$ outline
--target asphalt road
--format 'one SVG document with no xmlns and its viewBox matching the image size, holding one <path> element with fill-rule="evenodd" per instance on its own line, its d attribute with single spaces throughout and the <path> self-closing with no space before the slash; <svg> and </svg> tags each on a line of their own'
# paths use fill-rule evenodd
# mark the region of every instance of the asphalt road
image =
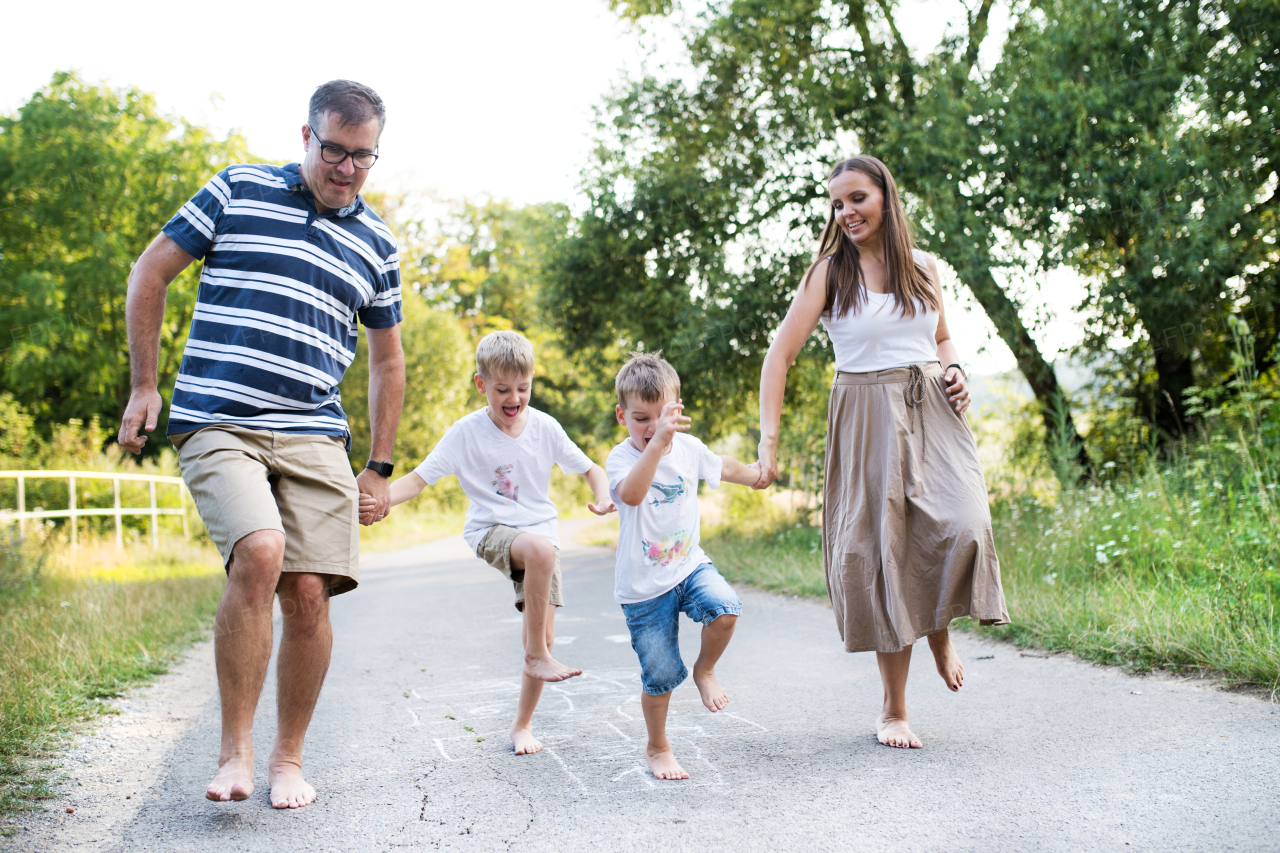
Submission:
<svg viewBox="0 0 1280 853">
<path fill-rule="evenodd" d="M 881 747 L 872 734 L 881 691 L 873 654 L 845 655 L 827 606 L 740 589 L 746 609 L 718 672 L 733 700 L 726 712 L 708 714 L 690 680 L 673 696 L 670 733 L 690 781 L 657 782 L 645 771 L 637 664 L 612 589 L 611 553 L 599 548 L 567 548 L 562 558 L 568 604 L 557 621 L 560 660 L 584 668 L 585 675 L 547 689 L 534 726 L 547 748 L 536 756 L 514 757 L 506 733 L 517 696 L 520 628 L 509 587 L 455 537 L 404 551 L 366 556 L 360 590 L 334 600 L 335 656 L 308 739 L 305 767 L 320 800 L 301 811 L 275 811 L 268 806 L 263 762 L 274 734 L 273 669 L 258 713 L 259 791 L 246 803 L 214 804 L 202 798 L 216 761 L 218 717 L 209 646 L 200 646 L 178 670 L 120 703 L 121 713 L 78 741 L 65 759 L 61 797 L 27 818 L 9 845 L 16 850 L 208 851 L 589 850 L 1087 851 L 1280 850 L 1280 706 L 1196 682 L 1135 677 L 1061 657 L 1043 657 L 963 636 L 956 637 L 968 675 L 960 695 L 949 694 L 921 648 L 909 693 L 914 728 L 926 748 L 909 751 Z M 686 662 L 696 656 L 697 626 L 681 621 Z"/>
</svg>

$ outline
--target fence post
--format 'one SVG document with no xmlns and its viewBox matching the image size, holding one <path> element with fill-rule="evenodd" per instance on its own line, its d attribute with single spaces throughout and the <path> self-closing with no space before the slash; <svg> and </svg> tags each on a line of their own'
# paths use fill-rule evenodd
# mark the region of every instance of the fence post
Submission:
<svg viewBox="0 0 1280 853">
<path fill-rule="evenodd" d="M 17 498 L 18 520 L 20 536 L 25 537 L 25 478 L 20 475 L 17 478 Z"/>
<path fill-rule="evenodd" d="M 186 489 L 185 484 L 181 483 L 178 486 L 180 500 L 180 504 L 182 511 L 182 521 L 184 538 L 190 540 L 189 523 L 186 514 Z"/>
<path fill-rule="evenodd" d="M 153 550 L 158 549 L 158 523 L 156 495 L 156 485 L 154 480 L 149 480 L 150 502 L 150 513 L 151 519 L 150 523 L 151 537 L 151 541 Z"/>
<path fill-rule="evenodd" d="M 76 491 L 76 480 L 75 476 L 69 476 L 69 518 L 71 530 L 70 535 L 71 548 L 73 552 L 77 549 Z"/>
<path fill-rule="evenodd" d="M 120 482 L 119 478 L 113 478 L 114 494 L 114 507 L 115 511 L 114 515 L 116 546 L 118 551 L 123 551 L 122 530 L 122 518 L 120 496 Z"/>
</svg>

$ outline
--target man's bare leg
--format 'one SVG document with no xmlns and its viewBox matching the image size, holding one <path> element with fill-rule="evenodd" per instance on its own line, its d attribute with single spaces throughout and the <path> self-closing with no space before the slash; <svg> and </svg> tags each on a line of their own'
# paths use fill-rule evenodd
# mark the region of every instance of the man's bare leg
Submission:
<svg viewBox="0 0 1280 853">
<path fill-rule="evenodd" d="M 700 693 L 704 705 L 713 713 L 726 707 L 729 703 L 729 698 L 716 677 L 714 668 L 727 646 L 734 632 L 738 616 L 731 614 L 723 614 L 703 627 L 701 634 L 701 647 L 699 656 L 693 668 L 693 679 Z"/>
<path fill-rule="evenodd" d="M 939 674 L 951 691 L 956 692 L 963 686 L 964 677 L 964 668 L 959 656 L 950 638 L 948 629 L 945 628 L 928 636 L 928 642 L 934 657 Z"/>
<path fill-rule="evenodd" d="M 275 530 L 259 530 L 245 536 L 235 544 L 228 570 L 228 581 L 219 605 L 215 625 L 215 654 L 222 713 L 222 734 L 218 771 L 206 792 L 207 799 L 222 801 L 247 799 L 254 791 L 253 717 L 269 663 L 272 644 L 272 603 L 282 567 L 285 540 L 282 532 Z"/>
<path fill-rule="evenodd" d="M 522 532 L 514 540 L 511 547 L 511 556 L 513 568 L 524 571 L 523 588 L 525 599 L 524 615 L 525 631 L 525 657 L 524 674 L 543 681 L 561 681 L 581 674 L 582 670 L 564 666 L 553 658 L 547 641 L 548 633 L 547 613 L 556 558 L 555 547 L 543 537 Z"/>
<path fill-rule="evenodd" d="M 648 736 L 645 752 L 647 764 L 656 778 L 668 780 L 688 779 L 689 775 L 677 762 L 671 745 L 667 737 L 665 728 L 671 694 L 652 695 L 642 692 L 641 703 Z"/>
<path fill-rule="evenodd" d="M 511 727 L 510 734 L 515 753 L 519 755 L 536 753 L 542 749 L 542 745 L 532 734 L 532 718 L 543 689 L 544 681 L 522 673 L 522 682 L 516 717 Z M 554 619 L 556 607 L 548 604 L 546 619 L 546 644 L 549 652 L 554 644 Z M 527 623 L 522 630 L 522 645 L 527 648 Z"/>
<path fill-rule="evenodd" d="M 877 721 L 878 742 L 886 745 L 903 748 L 921 748 L 922 744 L 909 727 L 905 693 L 912 650 L 909 645 L 897 653 L 876 653 L 884 690 L 884 695 L 882 711 Z"/>
<path fill-rule="evenodd" d="M 310 573 L 286 572 L 281 575 L 278 589 L 283 619 L 282 641 L 277 661 L 278 697 L 278 734 L 269 761 L 269 782 L 271 786 L 271 805 L 275 808 L 300 808 L 315 801 L 315 789 L 303 779 L 302 756 L 304 739 L 329 665 L 332 644 L 327 577 Z"/>
</svg>

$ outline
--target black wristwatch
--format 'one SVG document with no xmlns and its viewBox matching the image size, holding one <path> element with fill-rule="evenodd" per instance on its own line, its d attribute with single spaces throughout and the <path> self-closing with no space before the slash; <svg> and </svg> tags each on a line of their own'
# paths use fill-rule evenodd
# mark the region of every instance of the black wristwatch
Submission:
<svg viewBox="0 0 1280 853">
<path fill-rule="evenodd" d="M 957 363 L 953 363 L 944 368 L 948 370 L 953 367 L 959 370 L 964 376 L 967 382 L 967 373 L 961 365 Z"/>
<path fill-rule="evenodd" d="M 390 462 L 381 462 L 369 460 L 366 465 L 366 469 L 371 470 L 385 478 L 390 478 L 394 469 L 394 464 Z"/>
</svg>

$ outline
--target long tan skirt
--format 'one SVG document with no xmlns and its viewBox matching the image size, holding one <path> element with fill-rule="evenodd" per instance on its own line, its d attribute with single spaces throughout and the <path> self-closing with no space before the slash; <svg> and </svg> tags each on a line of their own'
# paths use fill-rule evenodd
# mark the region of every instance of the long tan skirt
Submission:
<svg viewBox="0 0 1280 853">
<path fill-rule="evenodd" d="M 827 585 L 839 630 L 847 651 L 894 652 L 943 628 L 954 618 L 969 615 L 987 625 L 1008 623 L 985 486 L 974 437 L 964 417 L 957 415 L 948 402 L 940 363 L 932 362 L 912 368 L 898 368 L 871 373 L 837 373 L 829 403 L 823 517 L 823 546 Z"/>
</svg>

